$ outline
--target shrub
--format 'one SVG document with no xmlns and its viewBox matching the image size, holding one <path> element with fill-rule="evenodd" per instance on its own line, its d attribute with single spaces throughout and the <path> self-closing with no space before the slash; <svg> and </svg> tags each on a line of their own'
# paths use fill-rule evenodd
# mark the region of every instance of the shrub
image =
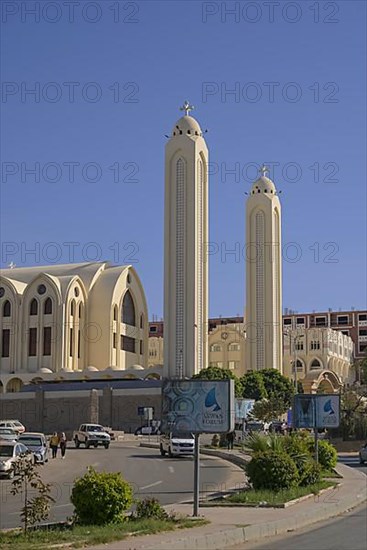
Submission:
<svg viewBox="0 0 367 550">
<path fill-rule="evenodd" d="M 255 453 L 246 467 L 246 472 L 254 489 L 268 489 L 276 491 L 297 486 L 299 478 L 297 468 L 295 463 L 290 456 L 283 452 L 268 450 L 269 451 Z"/>
<path fill-rule="evenodd" d="M 134 515 L 134 519 L 151 519 L 164 520 L 169 518 L 169 516 L 156 498 L 151 497 L 151 498 L 148 497 L 143 500 L 137 501 L 136 511 Z"/>
<path fill-rule="evenodd" d="M 96 472 L 92 467 L 89 467 L 87 473 L 82 477 L 76 480 L 72 490 L 71 501 L 75 508 L 75 513 L 77 522 L 83 524 L 91 524 L 100 525 L 119 522 L 123 520 L 127 509 L 131 506 L 133 499 L 133 493 L 131 485 L 123 479 L 121 473 Z"/>
<path fill-rule="evenodd" d="M 298 433 L 286 436 L 284 436 L 284 449 L 292 458 L 303 455 L 306 459 L 311 457 L 310 442 L 310 438 L 308 437 L 300 436 Z"/>
<path fill-rule="evenodd" d="M 299 486 L 305 486 L 312 485 L 320 482 L 321 478 L 321 474 L 322 468 L 320 464 L 316 463 L 316 461 L 312 459 L 300 462 L 299 464 L 296 464 L 298 470 L 299 478 Z"/>
<path fill-rule="evenodd" d="M 322 467 L 327 470 L 331 470 L 336 466 L 337 462 L 337 452 L 334 446 L 330 442 L 321 439 L 318 443 L 318 452 L 319 462 Z M 314 450 L 314 443 L 313 448 Z"/>
</svg>

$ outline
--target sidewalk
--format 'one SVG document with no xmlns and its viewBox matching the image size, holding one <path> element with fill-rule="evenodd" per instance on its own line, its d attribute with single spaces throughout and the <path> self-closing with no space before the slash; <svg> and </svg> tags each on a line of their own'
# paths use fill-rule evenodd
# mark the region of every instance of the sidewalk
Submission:
<svg viewBox="0 0 367 550">
<path fill-rule="evenodd" d="M 208 519 L 210 523 L 204 526 L 153 535 L 140 536 L 104 545 L 89 547 L 89 550 L 143 550 L 223 549 L 246 542 L 281 534 L 308 526 L 314 523 L 334 517 L 364 502 L 367 498 L 367 478 L 365 474 L 339 463 L 336 469 L 343 477 L 338 488 L 327 492 L 318 497 L 313 497 L 283 509 L 268 508 L 224 507 L 204 507 L 199 510 L 199 515 Z M 165 506 L 166 510 L 192 517 L 193 508 L 191 503 Z M 230 454 L 240 458 L 240 453 L 236 451 L 220 451 L 226 454 Z"/>
</svg>

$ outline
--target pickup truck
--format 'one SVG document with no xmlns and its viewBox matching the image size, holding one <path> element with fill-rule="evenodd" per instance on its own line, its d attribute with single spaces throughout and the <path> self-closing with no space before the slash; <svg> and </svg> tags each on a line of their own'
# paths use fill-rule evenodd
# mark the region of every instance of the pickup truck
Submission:
<svg viewBox="0 0 367 550">
<path fill-rule="evenodd" d="M 96 424 L 88 423 L 84 423 L 86 424 L 81 424 L 79 430 L 73 432 L 73 439 L 76 448 L 79 448 L 81 444 L 85 445 L 85 448 L 89 448 L 90 446 L 94 446 L 95 448 L 99 445 L 103 445 L 107 450 L 110 444 L 111 438 L 103 426 Z"/>
<path fill-rule="evenodd" d="M 187 455 L 192 456 L 194 455 L 194 450 L 195 444 L 194 437 L 191 433 L 181 432 L 175 432 L 177 433 L 162 434 L 160 440 L 160 452 L 161 456 L 165 456 L 167 452 L 170 457 L 183 456 Z"/>
</svg>

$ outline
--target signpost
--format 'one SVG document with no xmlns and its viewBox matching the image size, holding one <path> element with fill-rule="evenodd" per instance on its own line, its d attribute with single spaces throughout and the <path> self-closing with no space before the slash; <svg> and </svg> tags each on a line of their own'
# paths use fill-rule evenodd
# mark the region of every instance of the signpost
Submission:
<svg viewBox="0 0 367 550">
<path fill-rule="evenodd" d="M 313 428 L 315 440 L 315 458 L 318 463 L 318 429 L 323 428 L 338 427 L 340 423 L 340 395 L 331 394 L 297 394 L 294 398 L 294 404 L 293 423 L 296 428 Z"/>
<path fill-rule="evenodd" d="M 198 517 L 199 505 L 199 438 L 201 433 L 226 433 L 234 430 L 234 384 L 233 380 L 212 381 L 195 379 L 191 380 L 180 380 L 164 380 L 162 386 L 162 417 L 161 429 L 162 433 L 177 432 L 189 432 L 194 434 L 195 439 L 194 462 L 194 500 L 193 515 Z"/>
</svg>

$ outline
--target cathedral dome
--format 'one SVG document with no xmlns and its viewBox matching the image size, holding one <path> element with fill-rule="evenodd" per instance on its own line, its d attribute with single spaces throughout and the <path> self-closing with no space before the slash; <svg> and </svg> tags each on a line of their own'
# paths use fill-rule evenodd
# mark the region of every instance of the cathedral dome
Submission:
<svg viewBox="0 0 367 550">
<path fill-rule="evenodd" d="M 202 132 L 199 123 L 192 117 L 186 114 L 177 121 L 175 126 L 172 131 L 172 136 L 183 135 L 191 135 L 202 136 Z"/>
<path fill-rule="evenodd" d="M 272 180 L 265 176 L 261 176 L 258 180 L 255 181 L 252 187 L 251 191 L 251 195 L 259 193 L 263 193 L 276 194 L 276 189 L 274 184 Z"/>
</svg>

